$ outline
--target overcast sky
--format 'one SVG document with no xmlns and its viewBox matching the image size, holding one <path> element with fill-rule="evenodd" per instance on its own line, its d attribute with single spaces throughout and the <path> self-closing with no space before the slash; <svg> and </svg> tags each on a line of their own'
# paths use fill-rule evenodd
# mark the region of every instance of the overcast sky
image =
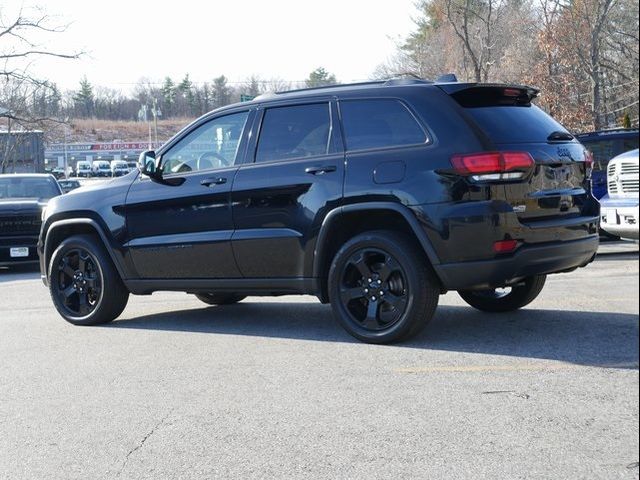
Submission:
<svg viewBox="0 0 640 480">
<path fill-rule="evenodd" d="M 344 82 L 366 79 L 378 65 L 392 55 L 399 40 L 414 28 L 415 0 L 396 0 L 392 2 L 378 2 L 359 0 L 327 0 L 317 1 L 289 0 L 161 1 L 114 0 L 99 2 L 83 0 L 48 0 L 43 6 L 48 14 L 56 15 L 60 23 L 71 23 L 66 33 L 49 36 L 49 49 L 88 52 L 81 61 L 39 60 L 33 70 L 57 83 L 62 89 L 75 88 L 84 74 L 93 84 L 128 90 L 142 77 L 160 81 L 166 74 L 179 81 L 187 72 L 195 82 L 207 81 L 223 73 L 232 81 L 241 81 L 253 73 L 265 79 L 276 77 L 289 81 L 304 80 L 313 69 L 321 65 Z M 5 7 L 5 19 L 9 10 Z"/>
</svg>

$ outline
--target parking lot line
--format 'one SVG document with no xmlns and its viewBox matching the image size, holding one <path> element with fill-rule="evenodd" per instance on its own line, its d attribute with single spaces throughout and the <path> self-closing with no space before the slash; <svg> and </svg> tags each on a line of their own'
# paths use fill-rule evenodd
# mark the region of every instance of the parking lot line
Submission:
<svg viewBox="0 0 640 480">
<path fill-rule="evenodd" d="M 638 369 L 639 365 L 638 362 L 625 362 L 621 363 L 585 364 L 558 363 L 548 364 L 522 364 L 500 365 L 478 365 L 456 366 L 442 366 L 412 367 L 398 368 L 394 370 L 397 373 L 445 373 L 449 372 L 462 373 L 505 371 L 513 372 L 518 371 L 542 371 L 561 370 L 577 368 L 615 368 Z"/>
</svg>

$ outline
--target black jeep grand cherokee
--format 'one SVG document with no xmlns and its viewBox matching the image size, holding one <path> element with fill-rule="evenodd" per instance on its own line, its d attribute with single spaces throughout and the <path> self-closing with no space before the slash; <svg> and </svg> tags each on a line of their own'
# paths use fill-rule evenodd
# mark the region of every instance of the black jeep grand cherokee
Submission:
<svg viewBox="0 0 640 480">
<path fill-rule="evenodd" d="M 158 151 L 141 155 L 142 170 L 91 189 L 81 189 L 49 202 L 39 244 L 42 276 L 61 315 L 72 324 L 89 325 L 112 321 L 124 310 L 129 293 L 146 294 L 161 290 L 186 291 L 208 304 L 232 304 L 249 295 L 313 294 L 332 305 L 336 318 L 350 334 L 366 342 L 385 343 L 412 337 L 428 323 L 443 292 L 456 289 L 467 303 L 484 311 L 503 312 L 525 307 L 541 292 L 547 274 L 570 271 L 591 262 L 598 246 L 598 205 L 589 192 L 589 159 L 581 145 L 559 124 L 531 103 L 537 93 L 533 87 L 395 80 L 279 93 L 212 111 L 184 129 Z"/>
</svg>

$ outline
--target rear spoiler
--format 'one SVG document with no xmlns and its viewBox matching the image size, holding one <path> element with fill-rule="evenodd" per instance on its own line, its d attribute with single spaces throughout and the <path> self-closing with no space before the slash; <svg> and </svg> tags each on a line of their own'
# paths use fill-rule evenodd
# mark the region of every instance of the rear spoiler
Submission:
<svg viewBox="0 0 640 480">
<path fill-rule="evenodd" d="M 437 86 L 452 97 L 462 106 L 466 108 L 498 106 L 529 106 L 532 100 L 538 96 L 539 90 L 532 87 L 520 85 L 496 84 L 460 83 L 436 83 Z"/>
</svg>

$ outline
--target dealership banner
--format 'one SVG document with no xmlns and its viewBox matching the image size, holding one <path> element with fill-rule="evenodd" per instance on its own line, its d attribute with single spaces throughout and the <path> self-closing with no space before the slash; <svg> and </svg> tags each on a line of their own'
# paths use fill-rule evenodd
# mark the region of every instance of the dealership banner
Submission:
<svg viewBox="0 0 640 480">
<path fill-rule="evenodd" d="M 67 154 L 97 152 L 116 152 L 138 152 L 146 150 L 150 148 L 154 149 L 159 147 L 163 144 L 159 142 L 107 142 L 103 143 L 72 143 L 66 144 L 66 150 Z M 65 150 L 65 144 L 50 144 L 46 150 L 47 155 L 52 155 L 64 154 Z"/>
</svg>

